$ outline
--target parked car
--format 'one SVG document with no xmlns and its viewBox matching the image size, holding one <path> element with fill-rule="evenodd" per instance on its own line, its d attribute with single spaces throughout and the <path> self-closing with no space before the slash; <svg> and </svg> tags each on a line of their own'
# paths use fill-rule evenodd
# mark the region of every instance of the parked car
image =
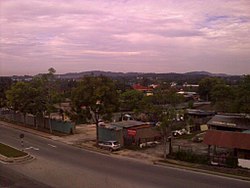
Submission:
<svg viewBox="0 0 250 188">
<path fill-rule="evenodd" d="M 121 148 L 120 144 L 116 141 L 107 141 L 103 142 L 99 142 L 99 144 L 98 144 L 101 149 L 106 149 L 110 151 L 115 151 L 120 149 Z"/>
<path fill-rule="evenodd" d="M 203 142 L 205 132 L 204 134 L 204 132 L 199 134 L 198 134 L 192 138 L 192 141 L 198 143 Z"/>
<path fill-rule="evenodd" d="M 172 131 L 172 135 L 175 137 L 180 136 L 186 134 L 187 134 L 187 133 L 186 129 L 180 129 L 182 130 L 178 130 Z"/>
</svg>

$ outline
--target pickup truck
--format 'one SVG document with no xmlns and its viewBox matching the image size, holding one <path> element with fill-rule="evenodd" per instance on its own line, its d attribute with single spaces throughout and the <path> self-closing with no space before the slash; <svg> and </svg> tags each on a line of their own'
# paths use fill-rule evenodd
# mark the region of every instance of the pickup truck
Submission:
<svg viewBox="0 0 250 188">
<path fill-rule="evenodd" d="M 105 141 L 103 142 L 99 142 L 98 145 L 101 149 L 106 149 L 110 151 L 115 151 L 120 149 L 121 148 L 120 144 L 116 141 Z"/>
</svg>

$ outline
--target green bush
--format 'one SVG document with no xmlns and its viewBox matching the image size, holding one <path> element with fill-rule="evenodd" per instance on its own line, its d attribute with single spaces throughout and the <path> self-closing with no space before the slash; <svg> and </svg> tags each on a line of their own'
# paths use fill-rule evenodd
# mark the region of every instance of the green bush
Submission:
<svg viewBox="0 0 250 188">
<path fill-rule="evenodd" d="M 226 163 L 225 161 L 226 166 L 230 167 L 235 168 L 238 166 L 238 159 L 234 157 L 230 157 L 226 158 Z"/>
<path fill-rule="evenodd" d="M 178 160 L 194 163 L 204 164 L 208 164 L 208 157 L 204 155 L 200 155 L 196 154 L 191 151 L 180 151 L 173 153 L 173 157 Z"/>
</svg>

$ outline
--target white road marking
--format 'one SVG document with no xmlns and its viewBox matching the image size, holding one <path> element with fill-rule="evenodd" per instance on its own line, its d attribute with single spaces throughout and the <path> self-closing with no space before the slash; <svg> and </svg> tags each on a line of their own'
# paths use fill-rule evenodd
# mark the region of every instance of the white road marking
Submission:
<svg viewBox="0 0 250 188">
<path fill-rule="evenodd" d="M 36 148 L 31 146 L 24 149 L 27 150 L 32 149 L 38 151 L 39 149 L 40 148 Z"/>
<path fill-rule="evenodd" d="M 47 144 L 50 146 L 54 148 L 58 147 L 56 146 L 51 144 Z"/>
<path fill-rule="evenodd" d="M 35 148 L 33 147 L 34 150 L 38 151 L 39 149 L 40 148 Z"/>
</svg>

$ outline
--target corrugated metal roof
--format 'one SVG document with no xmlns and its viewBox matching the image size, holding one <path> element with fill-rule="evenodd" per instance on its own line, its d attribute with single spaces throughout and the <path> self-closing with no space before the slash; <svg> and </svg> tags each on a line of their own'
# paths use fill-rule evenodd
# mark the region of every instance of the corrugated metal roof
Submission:
<svg viewBox="0 0 250 188">
<path fill-rule="evenodd" d="M 144 122 L 132 120 L 127 120 L 129 121 L 123 121 L 110 123 L 110 125 L 115 126 L 128 128 L 142 125 L 143 125 L 147 124 Z"/>
<path fill-rule="evenodd" d="M 246 130 L 250 129 L 250 118 L 244 117 L 246 116 L 234 115 L 216 115 L 210 120 L 209 120 L 207 124 L 210 125 L 215 126 L 228 127 L 233 128 Z"/>
<path fill-rule="evenodd" d="M 215 112 L 210 111 L 206 111 L 198 109 L 187 109 L 187 114 L 191 115 L 204 116 L 211 116 L 215 115 Z"/>
<path fill-rule="evenodd" d="M 207 144 L 208 145 L 213 145 L 221 147 L 235 149 L 233 148 L 241 149 L 250 150 L 250 134 L 242 133 L 240 132 L 224 131 L 210 130 L 206 132 L 203 143 Z"/>
<path fill-rule="evenodd" d="M 242 132 L 245 133 L 250 134 L 250 130 L 247 130 L 245 131 Z"/>
</svg>

